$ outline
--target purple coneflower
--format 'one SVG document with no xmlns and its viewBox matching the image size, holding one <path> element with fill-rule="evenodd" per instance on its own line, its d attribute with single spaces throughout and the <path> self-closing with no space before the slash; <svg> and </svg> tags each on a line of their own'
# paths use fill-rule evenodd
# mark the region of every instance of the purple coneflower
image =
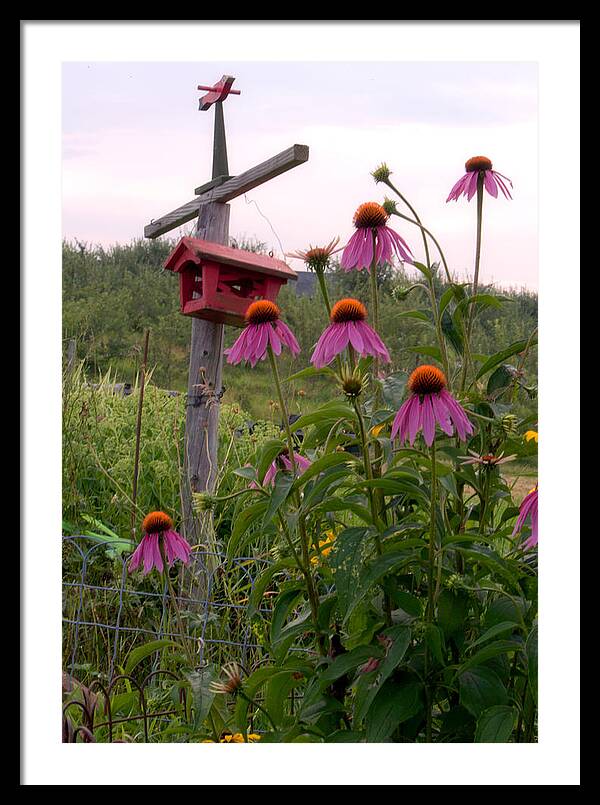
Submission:
<svg viewBox="0 0 600 805">
<path fill-rule="evenodd" d="M 416 368 L 409 377 L 408 385 L 411 395 L 398 411 L 392 425 L 391 437 L 392 441 L 398 433 L 402 443 L 408 437 L 411 447 L 418 432 L 422 430 L 426 444 L 430 447 L 434 439 L 436 422 L 447 435 L 452 436 L 455 428 L 458 437 L 465 442 L 468 435 L 473 433 L 474 429 L 464 410 L 446 388 L 447 382 L 444 373 L 435 366 L 423 365 Z"/>
<path fill-rule="evenodd" d="M 289 457 L 288 449 L 286 448 L 279 454 L 266 471 L 263 481 L 263 486 L 273 485 L 277 471 L 283 469 L 289 472 L 292 472 L 292 463 Z M 294 451 L 293 455 L 296 467 L 301 475 L 313 463 L 307 458 L 302 456 Z"/>
<path fill-rule="evenodd" d="M 468 451 L 471 455 L 470 457 L 464 456 L 457 456 L 461 459 L 465 459 L 461 463 L 465 465 L 470 464 L 474 465 L 477 464 L 488 468 L 509 462 L 516 458 L 516 454 L 504 457 L 502 452 L 498 457 L 491 454 L 480 455 L 469 449 Z"/>
<path fill-rule="evenodd" d="M 300 347 L 290 328 L 279 318 L 280 310 L 276 304 L 269 300 L 257 300 L 250 305 L 245 315 L 246 325 L 241 334 L 230 349 L 225 350 L 228 363 L 237 364 L 244 360 L 250 363 L 253 368 L 258 361 L 264 359 L 269 343 L 275 355 L 280 355 L 283 343 L 288 347 L 294 356 L 299 355 Z"/>
<path fill-rule="evenodd" d="M 155 566 L 161 574 L 164 568 L 161 546 L 164 552 L 168 565 L 171 566 L 177 558 L 188 564 L 191 547 L 186 540 L 173 530 L 173 521 L 168 515 L 161 511 L 156 511 L 147 515 L 143 520 L 142 527 L 144 534 L 141 541 L 132 555 L 129 566 L 129 572 L 134 571 L 143 561 L 143 575 L 147 575 Z"/>
<path fill-rule="evenodd" d="M 485 156 L 476 156 L 469 159 L 465 165 L 466 172 L 456 183 L 451 190 L 446 202 L 453 200 L 457 201 L 461 195 L 466 195 L 468 201 L 474 196 L 477 190 L 478 177 L 482 173 L 484 186 L 488 193 L 496 198 L 498 194 L 498 187 L 507 199 L 513 199 L 505 182 L 512 186 L 511 180 L 496 171 L 492 170 L 492 162 Z"/>
<path fill-rule="evenodd" d="M 521 545 L 524 550 L 529 550 L 538 544 L 538 484 L 526 495 L 521 504 L 518 518 L 513 531 L 513 536 L 522 530 L 526 520 L 530 517 L 531 523 L 531 534 L 527 540 Z"/>
<path fill-rule="evenodd" d="M 378 334 L 366 323 L 367 311 L 364 305 L 356 299 L 347 298 L 339 301 L 333 306 L 330 316 L 331 323 L 320 336 L 312 356 L 311 361 L 316 368 L 322 368 L 328 364 L 349 345 L 361 356 L 371 355 L 389 363 L 391 359 L 387 349 Z"/>
<path fill-rule="evenodd" d="M 400 235 L 386 225 L 389 218 L 388 212 L 377 202 L 367 202 L 360 205 L 356 211 L 353 220 L 356 230 L 344 248 L 340 262 L 341 267 L 346 271 L 365 268 L 369 271 L 373 260 L 373 233 L 375 233 L 375 258 L 377 264 L 390 262 L 395 251 L 401 260 L 412 264 L 413 260 L 409 246 Z"/>
<path fill-rule="evenodd" d="M 330 243 L 323 247 L 309 245 L 309 248 L 303 251 L 299 250 L 295 252 L 286 253 L 286 256 L 293 258 L 302 259 L 310 270 L 318 272 L 324 271 L 328 264 L 331 256 L 336 251 L 340 251 L 335 248 L 339 242 L 340 238 L 336 237 L 329 242 Z"/>
</svg>

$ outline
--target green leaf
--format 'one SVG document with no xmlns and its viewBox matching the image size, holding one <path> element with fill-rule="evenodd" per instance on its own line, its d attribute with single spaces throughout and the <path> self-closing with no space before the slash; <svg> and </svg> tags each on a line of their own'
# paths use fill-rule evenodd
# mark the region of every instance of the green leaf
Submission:
<svg viewBox="0 0 600 805">
<path fill-rule="evenodd" d="M 498 398 L 504 391 L 510 387 L 514 379 L 514 378 L 512 373 L 506 364 L 503 364 L 493 371 L 488 380 L 486 391 L 486 395 L 491 398 L 494 399 Z"/>
<path fill-rule="evenodd" d="M 469 305 L 475 305 L 483 307 L 488 307 L 501 308 L 503 303 L 513 301 L 510 297 L 481 293 L 473 296 L 465 297 L 457 306 L 457 310 L 460 310 L 462 315 Z"/>
<path fill-rule="evenodd" d="M 277 457 L 285 448 L 285 443 L 280 439 L 270 439 L 262 445 L 258 454 L 256 466 L 258 479 L 262 482 L 269 467 Z"/>
<path fill-rule="evenodd" d="M 425 635 L 425 640 L 432 654 L 443 667 L 447 662 L 443 645 L 443 634 L 440 628 L 436 625 L 432 623 L 426 624 Z"/>
<path fill-rule="evenodd" d="M 265 697 L 265 707 L 275 724 L 282 726 L 285 718 L 285 706 L 290 692 L 296 687 L 303 686 L 305 682 L 304 676 L 300 679 L 295 678 L 296 670 L 288 670 L 272 677 L 267 681 L 267 685 Z"/>
<path fill-rule="evenodd" d="M 287 377 L 284 382 L 289 382 L 297 380 L 304 379 L 320 375 L 326 375 L 335 376 L 335 372 L 328 366 L 320 368 L 317 368 L 313 366 L 310 366 Z"/>
<path fill-rule="evenodd" d="M 444 335 L 455 351 L 459 355 L 463 355 L 464 346 L 464 342 L 461 323 L 454 317 L 450 316 L 449 312 L 445 310 L 441 317 L 441 328 Z"/>
<path fill-rule="evenodd" d="M 266 511 L 263 517 L 263 526 L 267 526 L 285 502 L 290 494 L 295 479 L 293 475 L 289 472 L 278 471 L 275 476 L 273 489 L 271 493 Z"/>
<path fill-rule="evenodd" d="M 398 317 L 403 317 L 414 318 L 429 324 L 433 324 L 433 318 L 431 312 L 427 310 L 409 310 L 407 311 L 403 311 L 398 314 L 397 313 Z"/>
<path fill-rule="evenodd" d="M 468 648 L 473 648 L 500 634 L 504 633 L 508 631 L 512 632 L 515 628 L 515 622 L 504 621 L 496 624 L 487 630 L 474 642 Z"/>
<path fill-rule="evenodd" d="M 462 664 L 458 672 L 459 674 L 473 667 L 478 666 L 486 662 L 492 658 L 501 654 L 512 653 L 519 651 L 522 647 L 521 643 L 517 641 L 503 640 L 498 640 L 486 646 L 476 653 Z"/>
<path fill-rule="evenodd" d="M 356 685 L 354 716 L 357 721 L 363 721 L 375 697 L 392 672 L 396 669 L 402 660 L 410 644 L 411 632 L 408 626 L 398 625 L 387 629 L 381 634 L 391 640 L 392 644 L 388 649 L 385 657 L 380 664 L 375 673 L 366 674 L 360 677 Z"/>
<path fill-rule="evenodd" d="M 290 426 L 291 431 L 295 431 L 317 423 L 328 422 L 343 420 L 354 421 L 355 417 L 355 412 L 351 407 L 344 403 L 334 401 L 326 404 L 320 407 L 312 413 L 302 416 L 292 424 Z"/>
<path fill-rule="evenodd" d="M 140 662 L 153 653 L 168 646 L 175 646 L 179 645 L 175 641 L 167 639 L 161 639 L 148 642 L 132 650 L 128 656 L 124 668 L 124 673 L 129 676 L 133 670 Z"/>
<path fill-rule="evenodd" d="M 434 273 L 431 268 L 419 262 L 415 261 L 414 260 L 413 264 L 418 270 L 425 275 L 428 280 L 433 280 Z"/>
<path fill-rule="evenodd" d="M 194 728 L 199 729 L 206 718 L 209 712 L 216 694 L 210 690 L 210 683 L 218 679 L 218 675 L 213 664 L 210 664 L 198 670 L 186 673 L 185 676 L 191 686 L 194 709 Z"/>
<path fill-rule="evenodd" d="M 496 705 L 505 705 L 508 697 L 505 688 L 497 674 L 489 668 L 482 666 L 478 666 L 462 673 L 459 677 L 459 696 L 461 704 L 477 718 L 484 710 Z"/>
<path fill-rule="evenodd" d="M 475 379 L 477 380 L 510 357 L 523 351 L 527 347 L 528 343 L 532 345 L 538 342 L 536 338 L 530 342 L 529 339 L 515 342 L 513 344 L 501 351 L 496 353 L 488 358 L 478 372 Z"/>
<path fill-rule="evenodd" d="M 449 590 L 442 590 L 438 600 L 438 622 L 443 631 L 446 638 L 450 638 L 458 632 L 463 631 L 468 613 L 470 603 L 468 597 L 462 592 L 455 593 Z"/>
<path fill-rule="evenodd" d="M 358 460 L 356 456 L 346 452 L 336 451 L 322 456 L 311 464 L 296 481 L 296 488 L 301 488 L 310 480 L 326 470 L 336 466 L 356 464 Z"/>
<path fill-rule="evenodd" d="M 351 596 L 352 589 L 356 584 L 362 569 L 364 544 L 366 537 L 370 533 L 368 528 L 355 527 L 346 529 L 340 532 L 336 538 L 334 547 L 329 556 L 329 563 L 333 570 L 338 597 L 338 604 L 342 615 L 346 612 Z"/>
<path fill-rule="evenodd" d="M 356 607 L 369 592 L 374 585 L 378 583 L 383 576 L 390 572 L 396 570 L 415 559 L 415 550 L 410 551 L 395 551 L 386 553 L 371 560 L 364 564 L 364 567 L 353 591 L 353 596 L 342 622 L 347 623 L 348 619 Z M 420 553 L 420 549 L 417 549 L 417 553 Z"/>
<path fill-rule="evenodd" d="M 272 643 L 276 643 L 279 638 L 285 622 L 302 595 L 302 590 L 299 586 L 294 588 L 280 593 L 277 597 L 272 616 L 270 634 Z"/>
<path fill-rule="evenodd" d="M 227 557 L 229 562 L 237 555 L 237 551 L 240 550 L 243 544 L 242 538 L 254 522 L 264 515 L 268 504 L 268 500 L 261 500 L 240 511 L 236 516 L 227 547 Z"/>
<path fill-rule="evenodd" d="M 508 742 L 513 730 L 515 716 L 515 712 L 512 707 L 504 705 L 497 705 L 487 709 L 481 713 L 477 721 L 477 725 L 475 737 L 475 742 L 484 743 L 504 743 Z"/>
<path fill-rule="evenodd" d="M 424 346 L 407 347 L 406 349 L 410 352 L 418 354 L 426 355 L 435 358 L 439 362 L 441 362 L 441 353 L 439 347 L 433 346 L 428 346 L 424 345 Z"/>
<path fill-rule="evenodd" d="M 536 623 L 533 627 L 526 641 L 526 650 L 528 674 L 528 679 L 530 687 L 534 700 L 537 701 L 538 681 L 538 628 Z"/>
<path fill-rule="evenodd" d="M 410 682 L 402 684 L 387 681 L 377 693 L 366 717 L 366 726 L 367 742 L 385 742 L 400 724 L 415 715 L 422 707 L 421 695 L 422 687 L 418 682 Z"/>
<path fill-rule="evenodd" d="M 248 610 L 248 616 L 252 617 L 260 608 L 263 596 L 268 586 L 276 574 L 296 567 L 294 559 L 286 558 L 275 563 L 267 567 L 256 580 L 249 597 Z"/>
<path fill-rule="evenodd" d="M 396 372 L 387 376 L 381 383 L 383 397 L 386 404 L 395 409 L 399 408 L 402 402 L 405 392 L 408 375 L 404 372 Z"/>
<path fill-rule="evenodd" d="M 379 658 L 383 656 L 383 651 L 381 647 L 371 645 L 369 646 L 361 645 L 351 651 L 343 653 L 337 656 L 327 668 L 319 675 L 320 683 L 324 688 L 332 682 L 351 671 L 355 670 L 358 666 L 364 664 L 371 658 Z"/>
</svg>

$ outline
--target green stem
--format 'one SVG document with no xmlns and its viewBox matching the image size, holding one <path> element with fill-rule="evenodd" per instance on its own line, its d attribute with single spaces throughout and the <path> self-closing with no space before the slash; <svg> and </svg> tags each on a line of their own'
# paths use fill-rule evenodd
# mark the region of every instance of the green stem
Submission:
<svg viewBox="0 0 600 805">
<path fill-rule="evenodd" d="M 324 275 L 324 271 L 318 270 L 316 272 L 322 296 L 329 316 L 331 313 L 331 306 L 328 293 L 326 281 Z"/>
<path fill-rule="evenodd" d="M 289 418 L 281 387 L 281 383 L 274 354 L 271 345 L 268 343 L 267 351 L 275 383 L 280 406 L 280 409 L 284 424 L 288 446 L 289 457 L 292 467 L 292 473 L 295 478 L 296 475 L 296 464 L 294 454 L 294 444 L 289 422 Z"/>
<path fill-rule="evenodd" d="M 238 692 L 245 701 L 252 705 L 265 714 L 273 730 L 277 730 L 276 725 L 272 718 L 268 712 L 265 708 L 243 692 L 244 691 L 240 689 Z M 247 729 L 244 734 L 244 737 L 247 741 Z"/>
<path fill-rule="evenodd" d="M 170 578 L 163 545 L 159 540 L 159 549 L 163 563 L 163 571 L 166 578 L 170 597 L 176 613 L 178 629 L 182 640 L 182 644 L 188 660 L 191 669 L 195 669 L 195 657 L 189 647 L 188 638 L 185 632 L 181 612 L 177 601 L 177 597 Z"/>
<path fill-rule="evenodd" d="M 475 260 L 472 297 L 476 296 L 478 291 L 480 263 L 482 225 L 482 216 L 484 177 L 484 173 L 480 171 L 477 182 L 477 223 Z M 470 341 L 475 309 L 475 302 L 470 307 L 467 317 L 467 321 L 465 331 L 465 343 L 469 345 L 469 355 L 470 353 Z M 469 362 L 464 360 L 461 380 L 460 391 L 464 390 Z"/>
<path fill-rule="evenodd" d="M 325 650 L 319 637 L 318 614 L 318 596 L 312 575 L 310 571 L 309 542 L 303 517 L 299 512 L 298 517 L 298 525 L 300 533 L 303 559 L 305 567 L 303 573 L 307 582 L 307 590 L 317 638 L 320 650 Z M 270 344 L 268 344 L 267 350 L 278 395 L 280 407 L 284 422 L 288 445 L 289 456 L 292 467 L 292 475 L 296 478 L 296 465 L 294 451 L 293 439 L 289 423 L 289 418 L 283 395 L 275 357 Z M 296 505 L 300 510 L 300 496 L 297 491 L 294 496 Z"/>
<path fill-rule="evenodd" d="M 436 448 L 435 437 L 431 447 L 431 470 L 430 527 L 428 566 L 428 582 L 426 620 L 427 625 L 432 624 L 434 619 L 435 595 L 434 586 L 435 558 L 436 524 L 437 487 L 436 478 Z M 432 717 L 433 693 L 429 679 L 430 663 L 431 659 L 427 641 L 425 647 L 425 669 L 427 700 L 426 727 L 426 742 L 432 742 Z"/>
<path fill-rule="evenodd" d="M 364 421 L 357 401 L 355 399 L 353 403 L 359 426 L 365 474 L 368 480 L 373 480 L 373 473 L 369 454 L 369 450 Z M 372 518 L 375 529 L 375 544 L 377 555 L 381 556 L 383 552 L 380 534 L 382 527 L 378 509 L 377 500 L 374 489 L 370 486 L 368 488 L 368 495 Z M 391 614 L 392 610 L 391 601 L 384 589 L 384 608 L 386 616 L 386 625 L 390 626 L 392 622 Z"/>
</svg>

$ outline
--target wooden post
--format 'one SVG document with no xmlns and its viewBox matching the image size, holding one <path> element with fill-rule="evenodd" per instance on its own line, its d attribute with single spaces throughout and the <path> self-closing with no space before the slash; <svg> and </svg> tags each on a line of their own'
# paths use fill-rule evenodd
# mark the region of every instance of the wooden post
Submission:
<svg viewBox="0 0 600 805">
<path fill-rule="evenodd" d="M 213 491 L 217 475 L 218 424 L 221 389 L 224 325 L 197 318 L 192 318 L 186 420 L 183 497 L 183 534 L 190 544 L 196 544 L 202 539 L 197 518 L 192 509 L 192 492 Z M 201 207 L 195 232 L 196 237 L 225 245 L 228 241 L 230 209 L 228 204 L 212 202 Z"/>
<path fill-rule="evenodd" d="M 67 356 L 67 372 L 70 376 L 75 368 L 76 354 L 76 338 L 71 338 L 68 343 Z"/>
<path fill-rule="evenodd" d="M 151 331 L 147 330 L 145 334 L 143 356 L 143 360 L 139 380 L 140 385 L 139 392 L 138 407 L 136 427 L 136 435 L 134 461 L 134 471 L 132 489 L 131 537 L 135 541 L 137 510 L 137 494 L 139 467 L 139 461 L 141 438 L 141 428 L 145 382 L 148 354 L 149 335 Z"/>
</svg>

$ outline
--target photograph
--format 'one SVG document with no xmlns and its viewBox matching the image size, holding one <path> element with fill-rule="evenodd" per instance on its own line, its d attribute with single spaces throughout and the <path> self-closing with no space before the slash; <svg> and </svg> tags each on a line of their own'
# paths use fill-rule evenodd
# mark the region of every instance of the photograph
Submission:
<svg viewBox="0 0 600 805">
<path fill-rule="evenodd" d="M 51 591 L 48 667 L 52 697 L 45 712 L 70 784 L 71 752 L 105 763 L 90 744 L 135 744 L 110 750 L 110 758 L 141 765 L 116 783 L 149 784 L 156 751 L 176 765 L 219 766 L 223 785 L 245 783 L 237 758 L 261 768 L 312 758 L 287 784 L 352 784 L 424 784 L 444 784 L 442 772 L 427 777 L 430 763 L 504 763 L 503 757 L 540 758 L 556 701 L 549 699 L 538 641 L 553 642 L 551 613 L 537 589 L 558 595 L 550 548 L 578 542 L 574 499 L 570 537 L 552 519 L 556 484 L 547 459 L 563 404 L 546 413 L 544 367 L 556 356 L 537 302 L 548 272 L 540 202 L 560 178 L 544 174 L 543 60 L 464 47 L 453 56 L 380 54 L 372 35 L 381 26 L 399 42 L 428 29 L 448 38 L 469 35 L 469 23 L 319 23 L 115 22 L 114 56 L 103 56 L 109 27 L 66 21 L 64 50 L 47 73 L 56 93 L 51 133 L 50 239 L 53 322 L 26 335 L 50 347 L 52 453 L 52 507 L 62 519 L 42 534 L 53 568 L 37 556 L 35 573 Z M 362 55 L 295 44 L 309 29 L 329 40 L 345 36 L 372 40 Z M 172 45 L 159 54 L 147 45 L 125 59 L 120 36 L 162 32 Z M 27 213 L 29 178 L 40 153 L 25 171 L 25 264 L 44 262 Z M 215 47 L 231 25 L 241 39 L 276 40 L 275 52 Z M 27 557 L 40 502 L 27 483 Z M 179 28 L 198 35 L 197 57 L 176 45 Z M 577 758 L 549 774 L 575 785 Z M 324 762 L 342 766 L 337 782 L 310 769 Z M 422 764 L 419 782 L 397 771 L 415 760 Z M 95 34 L 100 47 L 77 40 L 76 29 Z M 26 112 L 23 136 L 27 154 L 33 125 Z M 252 744 L 249 750 L 210 749 L 223 743 Z M 461 784 L 486 784 L 485 780 L 465 771 Z M 498 769 L 498 785 L 517 781 Z M 527 35 L 526 21 L 512 21 L 519 34 Z M 369 760 L 344 777 L 343 766 Z"/>
</svg>

